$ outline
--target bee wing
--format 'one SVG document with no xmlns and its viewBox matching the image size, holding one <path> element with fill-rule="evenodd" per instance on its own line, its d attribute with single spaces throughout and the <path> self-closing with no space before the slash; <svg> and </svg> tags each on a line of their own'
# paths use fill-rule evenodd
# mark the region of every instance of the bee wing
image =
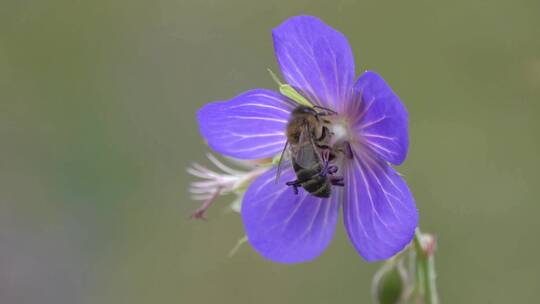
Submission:
<svg viewBox="0 0 540 304">
<path fill-rule="evenodd" d="M 279 163 L 278 161 L 276 176 L 275 181 L 276 185 L 279 181 L 280 176 L 282 171 L 282 167 L 281 167 L 285 153 L 287 149 L 289 143 L 288 140 L 287 140 L 280 156 Z"/>
<path fill-rule="evenodd" d="M 316 152 L 310 144 L 304 144 L 306 145 L 299 146 L 297 150 L 293 155 L 294 160 L 296 164 L 303 168 L 310 168 L 314 163 L 318 163 L 318 159 L 316 153 Z"/>
<path fill-rule="evenodd" d="M 308 125 L 306 125 L 300 133 L 299 142 L 292 153 L 294 160 L 300 167 L 307 168 L 311 167 L 315 163 L 319 163 L 320 161 L 319 154 L 312 137 L 309 131 Z"/>
</svg>

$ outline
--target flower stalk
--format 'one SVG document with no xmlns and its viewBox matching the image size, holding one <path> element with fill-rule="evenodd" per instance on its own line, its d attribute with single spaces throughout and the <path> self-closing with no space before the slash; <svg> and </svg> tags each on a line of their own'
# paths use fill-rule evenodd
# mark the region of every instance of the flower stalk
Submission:
<svg viewBox="0 0 540 304">
<path fill-rule="evenodd" d="M 436 278 L 434 260 L 434 253 L 436 242 L 434 236 L 427 234 L 422 234 L 419 229 L 416 229 L 413 241 L 416 254 L 416 298 L 419 303 L 428 304 L 437 304 L 439 303 L 436 285 Z"/>
</svg>

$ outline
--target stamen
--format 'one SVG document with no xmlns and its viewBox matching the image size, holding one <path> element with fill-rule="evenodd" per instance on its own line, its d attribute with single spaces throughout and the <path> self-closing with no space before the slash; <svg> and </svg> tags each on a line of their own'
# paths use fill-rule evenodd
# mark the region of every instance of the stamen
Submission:
<svg viewBox="0 0 540 304">
<path fill-rule="evenodd" d="M 204 216 L 204 214 L 208 209 L 214 202 L 219 195 L 221 191 L 221 187 L 217 187 L 213 195 L 204 202 L 201 207 L 200 207 L 189 217 L 192 219 L 198 219 L 207 220 Z"/>
<path fill-rule="evenodd" d="M 238 198 L 245 191 L 246 185 L 254 179 L 269 169 L 269 166 L 264 166 L 258 165 L 252 161 L 248 162 L 240 162 L 236 164 L 246 167 L 246 171 L 234 169 L 226 165 L 210 153 L 206 155 L 209 159 L 219 170 L 215 171 L 196 163 L 187 169 L 188 173 L 196 177 L 200 178 L 200 180 L 192 182 L 189 189 L 192 199 L 196 200 L 203 201 L 202 205 L 189 218 L 198 219 L 205 219 L 204 215 L 206 211 L 220 195 L 235 194 Z M 265 164 L 270 162 L 270 160 L 261 160 Z"/>
<path fill-rule="evenodd" d="M 343 144 L 343 148 L 342 150 L 346 156 L 350 159 L 353 159 L 354 155 L 354 154 L 351 147 L 350 143 L 348 141 L 344 141 Z"/>
<path fill-rule="evenodd" d="M 232 175 L 236 175 L 244 173 L 244 172 L 236 170 L 233 169 L 227 166 L 217 159 L 216 157 L 209 153 L 207 153 L 207 156 L 211 162 L 224 172 L 225 172 Z"/>
</svg>

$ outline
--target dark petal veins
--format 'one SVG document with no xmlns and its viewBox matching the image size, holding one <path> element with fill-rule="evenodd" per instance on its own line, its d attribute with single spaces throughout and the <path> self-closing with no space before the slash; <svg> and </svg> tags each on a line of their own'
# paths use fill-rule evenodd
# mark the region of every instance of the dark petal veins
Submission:
<svg viewBox="0 0 540 304">
<path fill-rule="evenodd" d="M 411 241 L 418 223 L 418 215 L 414 199 L 405 182 L 398 173 L 384 162 L 355 153 L 355 157 L 345 169 L 344 218 L 345 226 L 350 239 L 360 255 L 369 261 L 383 260 L 391 257 L 403 249 Z"/>
<path fill-rule="evenodd" d="M 207 140 L 210 147 L 216 151 L 226 155 L 242 159 L 252 159 L 272 157 L 282 151 L 286 141 L 285 130 L 290 113 L 295 106 L 293 102 L 273 91 L 261 89 L 257 89 L 242 94 L 228 101 L 213 102 L 206 105 L 198 112 L 199 127 L 203 137 Z"/>
<path fill-rule="evenodd" d="M 408 150 L 408 114 L 406 109 L 398 97 L 381 77 L 374 72 L 367 71 L 360 77 L 355 85 L 355 95 L 354 102 L 351 103 L 348 111 L 353 119 L 353 128 L 356 132 L 358 137 L 374 152 L 384 159 L 396 165 L 400 164 L 405 160 Z"/>
<path fill-rule="evenodd" d="M 289 166 L 282 174 L 280 183 L 275 183 L 276 169 L 272 169 L 261 176 L 251 184 L 244 196 L 241 213 L 249 242 L 261 255 L 275 262 L 288 263 L 297 263 L 311 260 L 320 255 L 332 239 L 336 225 L 341 196 L 340 190 L 335 189 L 330 199 L 321 199 L 308 194 L 303 189 L 299 189 L 299 194 L 295 195 L 291 187 L 285 186 L 285 181 L 294 180 L 295 176 L 292 170 Z"/>
<path fill-rule="evenodd" d="M 344 35 L 330 27 L 317 18 L 309 16 L 297 16 L 289 19 L 273 30 L 275 53 L 282 72 L 288 83 L 301 90 L 308 99 L 314 104 L 334 109 L 339 105 L 349 100 L 352 94 L 352 89 L 354 81 L 354 59 L 349 45 Z"/>
</svg>

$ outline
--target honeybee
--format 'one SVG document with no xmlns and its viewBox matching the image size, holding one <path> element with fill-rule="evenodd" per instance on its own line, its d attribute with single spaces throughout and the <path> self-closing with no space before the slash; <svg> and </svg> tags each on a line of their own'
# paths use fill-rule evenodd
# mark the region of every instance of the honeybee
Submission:
<svg viewBox="0 0 540 304">
<path fill-rule="evenodd" d="M 329 164 L 335 157 L 334 151 L 329 145 L 332 134 L 329 130 L 328 126 L 331 122 L 326 119 L 326 116 L 338 114 L 332 110 L 320 107 L 311 107 L 299 105 L 291 113 L 286 129 L 287 140 L 280 159 L 276 176 L 276 181 L 280 180 L 281 164 L 288 146 L 291 157 L 291 163 L 295 172 L 297 180 L 286 182 L 286 186 L 292 186 L 295 194 L 298 194 L 298 188 L 302 187 L 309 193 L 317 197 L 326 198 L 330 197 L 332 185 L 339 186 L 343 186 L 343 178 L 331 176 L 338 171 L 337 166 Z"/>
</svg>

